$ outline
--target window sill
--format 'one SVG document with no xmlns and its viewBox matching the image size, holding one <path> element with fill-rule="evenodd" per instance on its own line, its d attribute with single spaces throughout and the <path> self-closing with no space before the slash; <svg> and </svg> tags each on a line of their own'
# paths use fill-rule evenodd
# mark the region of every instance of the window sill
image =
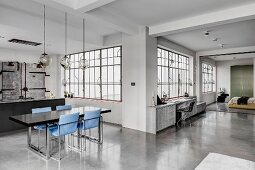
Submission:
<svg viewBox="0 0 255 170">
<path fill-rule="evenodd" d="M 214 92 L 204 92 L 201 94 L 209 94 L 216 93 L 216 91 Z"/>
<path fill-rule="evenodd" d="M 108 103 L 106 102 L 111 103 L 122 103 L 122 101 L 110 100 L 105 100 L 97 99 L 85 98 L 75 97 L 73 98 L 65 98 L 68 100 L 84 100 L 98 102 L 103 102 Z"/>
</svg>

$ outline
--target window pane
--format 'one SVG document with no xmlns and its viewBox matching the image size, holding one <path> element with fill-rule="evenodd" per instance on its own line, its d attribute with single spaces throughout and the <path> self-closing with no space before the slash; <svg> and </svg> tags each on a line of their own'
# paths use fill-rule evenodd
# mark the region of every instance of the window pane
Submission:
<svg viewBox="0 0 255 170">
<path fill-rule="evenodd" d="M 107 100 L 108 98 L 107 89 L 107 85 L 102 85 L 102 99 L 103 99 Z"/>
<path fill-rule="evenodd" d="M 102 67 L 102 83 L 107 83 L 107 67 Z"/>
<path fill-rule="evenodd" d="M 116 65 L 115 67 L 114 65 L 114 82 L 117 83 L 121 83 L 121 72 L 120 65 Z"/>
<path fill-rule="evenodd" d="M 113 84 L 113 66 L 108 66 L 108 84 Z"/>
</svg>

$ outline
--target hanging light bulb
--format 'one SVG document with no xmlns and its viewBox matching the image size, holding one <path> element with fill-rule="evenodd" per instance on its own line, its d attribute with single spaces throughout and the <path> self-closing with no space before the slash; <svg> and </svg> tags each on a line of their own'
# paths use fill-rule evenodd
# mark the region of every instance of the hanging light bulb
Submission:
<svg viewBox="0 0 255 170">
<path fill-rule="evenodd" d="M 66 70 L 70 68 L 70 59 L 67 54 L 67 13 L 65 13 L 65 55 L 61 60 L 60 65 Z"/>
<path fill-rule="evenodd" d="M 64 56 L 61 60 L 60 64 L 61 64 L 62 67 L 66 70 L 70 68 L 70 58 L 68 56 Z"/>
<path fill-rule="evenodd" d="M 83 70 L 87 69 L 89 67 L 89 63 L 88 60 L 85 59 L 84 56 L 82 56 L 79 62 L 79 68 Z"/>
<path fill-rule="evenodd" d="M 51 57 L 48 56 L 50 55 L 46 54 L 45 50 L 45 46 L 46 32 L 45 26 L 46 24 L 46 19 L 45 15 L 46 16 L 45 12 L 46 14 L 45 8 L 45 4 L 44 4 L 44 23 L 43 21 L 44 29 L 44 53 L 40 56 L 39 61 L 38 67 L 40 68 L 41 67 L 45 67 L 50 65 L 52 61 Z"/>
<path fill-rule="evenodd" d="M 42 66 L 42 67 L 46 67 L 50 65 L 52 61 L 52 59 L 48 54 L 44 53 L 44 55 L 43 53 L 39 59 L 39 64 L 43 65 Z"/>
</svg>

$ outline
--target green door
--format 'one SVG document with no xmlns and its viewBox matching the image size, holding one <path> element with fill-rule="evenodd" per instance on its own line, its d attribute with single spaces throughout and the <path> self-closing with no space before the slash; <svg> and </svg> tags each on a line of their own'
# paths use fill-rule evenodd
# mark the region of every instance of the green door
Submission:
<svg viewBox="0 0 255 170">
<path fill-rule="evenodd" d="M 231 66 L 231 97 L 240 97 L 242 96 L 253 97 L 253 65 L 243 65 L 241 66 Z"/>
</svg>

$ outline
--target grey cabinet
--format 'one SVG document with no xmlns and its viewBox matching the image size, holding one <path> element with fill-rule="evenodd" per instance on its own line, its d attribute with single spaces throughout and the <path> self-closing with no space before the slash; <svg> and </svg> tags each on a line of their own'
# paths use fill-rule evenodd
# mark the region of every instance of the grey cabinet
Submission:
<svg viewBox="0 0 255 170">
<path fill-rule="evenodd" d="M 160 107 L 157 107 L 156 110 L 156 130 L 157 132 L 171 126 L 175 125 L 176 121 L 176 105 L 174 104 L 166 104 L 168 105 L 164 105 Z"/>
</svg>

